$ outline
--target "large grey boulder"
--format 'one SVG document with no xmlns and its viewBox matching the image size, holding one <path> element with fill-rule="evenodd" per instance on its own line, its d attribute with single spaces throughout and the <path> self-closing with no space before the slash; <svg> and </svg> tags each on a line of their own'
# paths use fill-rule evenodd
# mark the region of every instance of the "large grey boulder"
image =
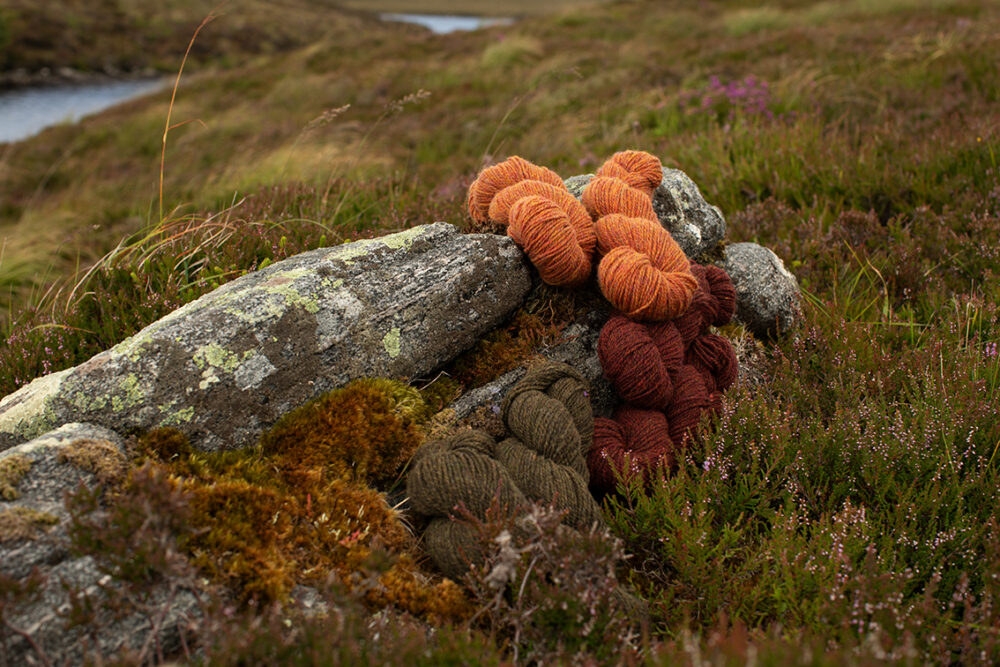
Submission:
<svg viewBox="0 0 1000 667">
<path fill-rule="evenodd" d="M 653 206 L 662 226 L 668 230 L 681 248 L 690 259 L 699 260 L 706 254 L 710 254 L 726 235 L 726 222 L 719 208 L 707 202 L 694 182 L 681 170 L 662 167 L 663 179 L 653 194 Z M 565 181 L 567 187 L 578 199 L 594 174 L 585 174 L 571 177 Z"/>
<path fill-rule="evenodd" d="M 789 332 L 798 326 L 802 321 L 801 294 L 796 278 L 785 267 L 783 262 L 773 251 L 754 243 L 745 242 L 726 246 L 726 258 L 721 267 L 730 275 L 736 290 L 736 316 L 758 339 L 768 339 Z"/>
<path fill-rule="evenodd" d="M 179 647 L 179 631 L 200 613 L 194 590 L 162 580 L 146 591 L 143 602 L 158 613 L 151 615 L 113 595 L 122 589 L 91 556 L 76 556 L 71 552 L 67 527 L 70 520 L 63 497 L 80 486 L 110 488 L 122 482 L 128 467 L 122 439 L 109 430 L 89 424 L 73 423 L 0 453 L 0 576 L 23 583 L 30 577 L 40 581 L 36 592 L 6 603 L 3 612 L 6 625 L 0 626 L 0 640 L 5 642 L 8 664 L 45 664 L 44 657 L 54 664 L 82 664 L 86 653 L 106 656 L 125 648 L 139 652 L 144 644 L 168 651 Z M 71 595 L 87 597 L 93 606 L 93 619 L 86 627 L 68 628 L 67 613 L 71 607 Z"/>
<path fill-rule="evenodd" d="M 283 414 L 319 394 L 360 376 L 420 377 L 447 362 L 501 322 L 523 300 L 531 284 L 525 257 L 509 238 L 493 235 L 461 235 L 453 225 L 438 222 L 380 238 L 310 251 L 239 278 L 164 317 L 123 342 L 76 367 L 42 377 L 0 401 L 0 451 L 70 421 L 88 421 L 123 433 L 170 425 L 185 432 L 196 447 L 208 450 L 247 446 Z"/>
</svg>

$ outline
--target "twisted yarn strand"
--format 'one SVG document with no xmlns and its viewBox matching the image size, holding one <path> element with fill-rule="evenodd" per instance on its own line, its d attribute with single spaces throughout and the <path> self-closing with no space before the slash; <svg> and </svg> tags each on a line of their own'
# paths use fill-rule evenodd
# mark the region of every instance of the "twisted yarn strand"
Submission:
<svg viewBox="0 0 1000 667">
<path fill-rule="evenodd" d="M 642 151 L 622 151 L 604 163 L 582 193 L 582 202 L 595 221 L 598 250 L 602 257 L 598 267 L 598 285 L 610 303 L 629 317 L 638 321 L 662 321 L 678 317 L 688 308 L 698 285 L 690 270 L 690 263 L 674 239 L 660 224 L 652 205 L 651 195 L 662 179 L 662 168 L 658 158 Z"/>
<path fill-rule="evenodd" d="M 482 171 L 469 188 L 468 201 L 470 216 L 477 222 L 493 221 L 505 226 L 508 234 L 526 253 L 544 282 L 552 285 L 570 287 L 582 284 L 589 278 L 596 239 L 591 218 L 582 204 L 573 197 L 556 173 L 515 156 Z"/>
<path fill-rule="evenodd" d="M 469 559 L 482 556 L 469 525 L 450 521 L 457 506 L 462 505 L 474 516 L 482 520 L 486 518 L 486 511 L 495 501 L 512 510 L 532 502 L 550 503 L 569 512 L 563 522 L 572 529 L 585 530 L 604 523 L 600 510 L 588 489 L 589 474 L 584 456 L 592 442 L 594 424 L 585 378 L 565 364 L 546 363 L 533 368 L 509 391 L 502 404 L 502 417 L 513 436 L 497 444 L 489 435 L 479 431 L 462 432 L 449 439 L 426 444 L 417 452 L 407 479 L 407 490 L 413 511 L 430 519 L 424 538 L 427 551 L 441 570 L 453 578 L 459 577 L 467 570 Z"/>
</svg>

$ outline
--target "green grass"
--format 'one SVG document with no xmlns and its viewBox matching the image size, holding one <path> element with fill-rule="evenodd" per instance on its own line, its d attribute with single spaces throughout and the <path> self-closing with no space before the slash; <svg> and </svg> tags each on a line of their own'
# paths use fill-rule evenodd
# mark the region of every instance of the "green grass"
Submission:
<svg viewBox="0 0 1000 667">
<path fill-rule="evenodd" d="M 344 31 L 280 53 L 215 60 L 182 81 L 172 119 L 200 121 L 171 130 L 166 155 L 164 220 L 155 215 L 161 134 L 169 96 L 162 93 L 0 150 L 0 227 L 7 241 L 0 259 L 0 280 L 8 309 L 0 358 L 0 393 L 11 391 L 37 375 L 80 362 L 172 309 L 241 273 L 310 248 L 441 219 L 465 226 L 464 190 L 485 160 L 518 154 L 568 175 L 594 170 L 615 149 L 642 148 L 687 172 L 728 218 L 730 241 L 754 240 L 775 249 L 806 290 L 804 330 L 766 349 L 767 383 L 731 394 L 721 419 L 671 476 L 646 495 L 632 488 L 605 509 L 631 557 L 618 570 L 651 603 L 651 664 L 696 663 L 692 653 L 740 665 L 755 655 L 766 664 L 874 664 L 883 658 L 943 662 L 990 662 L 1000 658 L 998 475 L 1000 374 L 1000 99 L 1000 7 L 984 0 L 817 3 L 787 0 L 758 10 L 743 1 L 702 6 L 650 0 L 601 4 L 476 33 L 434 37 L 402 25 Z M 494 646 L 455 640 L 455 651 L 510 655 L 510 637 Z M 297 639 L 315 649 L 330 640 L 312 629 Z M 105 257 L 81 282 L 82 269 Z"/>
</svg>

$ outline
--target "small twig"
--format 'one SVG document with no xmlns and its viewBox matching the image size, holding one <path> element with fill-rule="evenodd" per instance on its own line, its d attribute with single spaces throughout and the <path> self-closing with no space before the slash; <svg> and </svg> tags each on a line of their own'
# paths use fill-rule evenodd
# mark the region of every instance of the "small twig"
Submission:
<svg viewBox="0 0 1000 667">
<path fill-rule="evenodd" d="M 48 667 L 52 667 L 53 663 L 44 650 L 40 647 L 31 634 L 13 625 L 5 618 L 3 618 L 3 625 L 11 631 L 24 639 L 35 653 L 42 664 Z"/>
</svg>

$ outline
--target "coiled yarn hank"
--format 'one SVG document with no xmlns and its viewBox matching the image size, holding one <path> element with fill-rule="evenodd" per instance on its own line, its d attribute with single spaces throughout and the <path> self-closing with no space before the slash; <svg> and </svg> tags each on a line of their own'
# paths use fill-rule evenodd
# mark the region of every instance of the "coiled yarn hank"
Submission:
<svg viewBox="0 0 1000 667">
<path fill-rule="evenodd" d="M 616 154 L 604 164 L 582 193 L 581 201 L 596 222 L 595 227 L 599 252 L 602 256 L 598 268 L 598 281 L 601 291 L 611 304 L 630 318 L 640 321 L 662 321 L 677 318 L 688 308 L 698 285 L 690 270 L 690 263 L 674 239 L 660 224 L 652 205 L 651 194 L 662 178 L 662 171 L 659 159 L 643 151 L 626 151 Z"/>
<path fill-rule="evenodd" d="M 613 177 L 624 181 L 631 187 L 641 191 L 651 198 L 653 193 L 662 181 L 663 176 L 661 161 L 646 151 L 627 150 L 616 153 L 601 166 L 596 173 L 596 177 Z"/>
<path fill-rule="evenodd" d="M 594 438 L 601 445 L 590 450 L 587 461 L 590 472 L 590 487 L 597 496 L 615 490 L 619 476 L 629 480 L 640 475 L 647 484 L 655 471 L 662 468 L 669 469 L 674 467 L 676 459 L 674 442 L 670 435 L 667 419 L 662 412 L 623 405 L 616 410 L 612 418 L 596 418 Z"/>
<path fill-rule="evenodd" d="M 481 555 L 474 535 L 468 525 L 449 520 L 460 504 L 481 521 L 486 519 L 486 511 L 496 499 L 510 510 L 531 502 L 550 503 L 569 512 L 563 522 L 572 528 L 585 530 L 604 522 L 599 508 L 588 490 L 588 470 L 584 457 L 592 442 L 593 419 L 584 378 L 566 364 L 544 364 L 530 370 L 510 391 L 503 402 L 501 414 L 512 436 L 497 444 L 488 434 L 477 431 L 463 432 L 445 441 L 430 442 L 419 450 L 407 478 L 407 491 L 414 511 L 431 519 L 425 534 L 425 545 L 433 560 L 448 577 L 459 578 L 468 570 L 468 563 Z"/>
<path fill-rule="evenodd" d="M 605 375 L 626 402 L 610 419 L 595 419 L 594 443 L 587 458 L 591 479 L 590 489 L 598 496 L 614 491 L 619 475 L 629 479 L 639 474 L 648 482 L 654 469 L 672 465 L 706 412 L 721 410 L 721 396 L 737 379 L 737 361 L 732 346 L 725 338 L 709 333 L 709 326 L 723 326 L 733 315 L 736 292 L 725 272 L 715 267 L 692 264 L 691 270 L 699 286 L 687 311 L 674 321 L 651 323 L 635 322 L 620 314 L 612 316 L 602 329 L 598 342 L 598 355 Z"/>
<path fill-rule="evenodd" d="M 557 286 L 579 286 L 590 276 L 592 259 L 596 245 L 596 237 L 590 215 L 569 191 L 556 173 L 515 156 L 482 171 L 469 188 L 468 201 L 470 215 L 478 222 L 493 221 L 506 227 L 507 233 L 526 253 L 544 282 Z"/>
</svg>

